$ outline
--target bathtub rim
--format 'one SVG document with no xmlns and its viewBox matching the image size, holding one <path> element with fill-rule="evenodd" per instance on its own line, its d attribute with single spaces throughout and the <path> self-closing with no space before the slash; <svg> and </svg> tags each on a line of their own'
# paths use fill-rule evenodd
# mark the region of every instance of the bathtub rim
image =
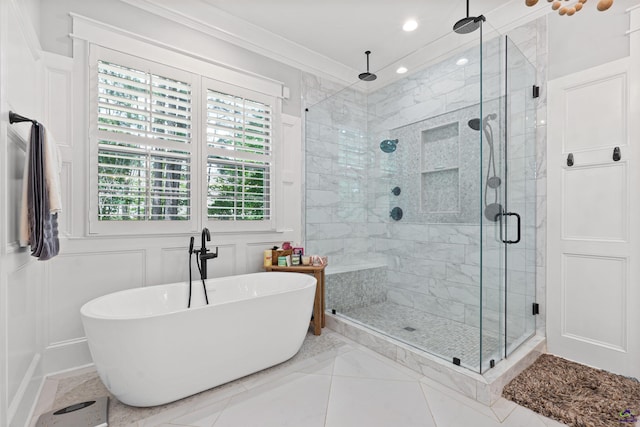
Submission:
<svg viewBox="0 0 640 427">
<path fill-rule="evenodd" d="M 98 314 L 91 310 L 92 306 L 100 303 L 102 300 L 123 294 L 135 294 L 147 292 L 152 292 L 154 288 L 176 288 L 181 286 L 185 286 L 185 305 L 186 305 L 186 297 L 188 290 L 188 282 L 176 282 L 164 284 L 138 287 L 113 292 L 96 297 L 83 304 L 80 309 L 81 318 L 100 320 L 118 321 L 151 319 L 164 316 L 176 315 L 182 313 L 197 311 L 208 308 L 217 307 L 252 299 L 264 298 L 305 289 L 312 286 L 317 286 L 317 279 L 312 275 L 297 273 L 298 281 L 302 283 L 300 287 L 284 289 L 267 293 L 257 296 L 231 299 L 214 304 L 205 304 L 189 308 L 185 306 L 179 309 L 175 310 L 169 310 L 150 313 L 125 314 L 119 315 L 109 314 L 111 315 Z M 206 279 L 207 290 L 210 291 L 209 287 L 210 283 L 220 280 L 250 276 L 262 276 L 268 274 L 270 277 L 288 275 L 285 277 L 292 277 L 290 272 L 257 272 L 238 275 L 233 275 L 214 278 Z M 191 281 L 196 293 L 200 288 L 201 279 Z"/>
</svg>

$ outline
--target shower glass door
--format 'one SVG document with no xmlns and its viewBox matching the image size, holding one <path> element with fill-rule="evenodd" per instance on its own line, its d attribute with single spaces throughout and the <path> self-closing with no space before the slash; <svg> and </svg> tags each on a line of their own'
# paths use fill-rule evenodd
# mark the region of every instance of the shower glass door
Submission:
<svg viewBox="0 0 640 427">
<path fill-rule="evenodd" d="M 535 245 L 536 217 L 535 101 L 533 97 L 533 87 L 535 83 L 535 69 L 526 57 L 507 36 L 495 38 L 483 43 L 481 123 L 482 157 L 481 234 L 481 303 L 479 316 L 481 327 L 481 372 L 487 371 L 535 333 L 535 318 L 533 313 L 535 299 L 536 251 Z"/>
<path fill-rule="evenodd" d="M 505 36 L 504 41 L 506 54 L 505 67 L 505 108 L 508 118 L 506 123 L 505 168 L 506 183 L 505 188 L 505 211 L 514 214 L 504 216 L 504 222 L 505 248 L 505 259 L 506 271 L 504 295 L 505 303 L 505 356 L 511 354 L 518 346 L 535 333 L 535 317 L 533 313 L 533 305 L 535 301 L 536 257 L 536 176 L 535 135 L 536 113 L 533 89 L 536 82 L 535 68 L 510 39 Z"/>
<path fill-rule="evenodd" d="M 359 82 L 315 100 L 307 99 L 305 154 L 305 245 L 309 253 L 329 255 L 330 263 L 325 284 L 327 308 L 332 314 L 476 372 L 486 372 L 534 332 L 536 324 L 531 314 L 535 285 L 535 111 L 530 91 L 535 79 L 532 66 L 510 41 L 483 22 L 481 30 L 473 33 L 479 42 L 408 76 L 370 90 L 367 82 Z M 309 76 L 306 84 L 320 92 L 325 86 Z"/>
<path fill-rule="evenodd" d="M 481 189 L 479 195 L 480 214 L 478 219 L 480 226 L 480 249 L 478 257 L 480 281 L 479 285 L 480 297 L 478 313 L 480 349 L 479 358 L 479 369 L 482 374 L 503 358 L 504 352 L 505 301 L 504 294 L 506 272 L 505 257 L 505 245 L 500 233 L 505 207 L 505 189 L 507 185 L 505 172 L 505 135 L 504 128 L 507 118 L 505 107 L 504 60 L 503 37 L 493 36 L 496 32 L 488 22 L 482 25 L 483 36 L 492 35 L 493 37 L 481 43 L 481 93 L 479 134 L 481 151 L 478 179 Z"/>
</svg>

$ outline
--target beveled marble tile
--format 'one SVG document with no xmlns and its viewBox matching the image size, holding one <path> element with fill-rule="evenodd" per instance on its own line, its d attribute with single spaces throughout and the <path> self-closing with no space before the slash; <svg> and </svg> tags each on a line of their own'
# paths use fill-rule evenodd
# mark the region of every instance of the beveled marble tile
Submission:
<svg viewBox="0 0 640 427">
<path fill-rule="evenodd" d="M 453 426 L 495 427 L 501 426 L 500 423 L 491 410 L 487 408 L 489 412 L 484 411 L 479 411 L 477 407 L 468 405 L 453 397 L 424 383 L 423 382 L 422 386 L 431 411 L 438 427 Z"/>
<path fill-rule="evenodd" d="M 501 426 L 508 427 L 547 427 L 543 421 L 538 414 L 526 408 L 520 406 L 516 406 L 516 407 L 512 412 L 505 420 Z"/>
<path fill-rule="evenodd" d="M 302 366 L 298 367 L 295 372 L 307 374 L 322 375 L 326 375 L 330 376 L 333 375 L 335 360 L 338 354 L 337 352 L 327 352 L 331 354 L 325 359 L 314 358 L 309 362 L 313 362 Z"/>
<path fill-rule="evenodd" d="M 402 343 L 393 344 L 389 337 L 376 336 L 376 340 L 397 349 L 393 360 L 325 328 L 321 336 L 308 335 L 297 359 L 283 364 L 279 369 L 257 375 L 250 389 L 241 385 L 249 383 L 246 378 L 170 404 L 152 408 L 134 408 L 116 404 L 111 409 L 110 426 L 150 427 L 165 426 L 201 427 L 240 426 L 352 426 L 356 425 L 379 426 L 404 426 L 453 427 L 458 425 L 544 427 L 560 425 L 498 396 L 491 407 L 480 404 L 482 390 L 486 391 L 487 399 L 510 378 L 509 374 L 489 384 L 484 377 L 417 351 Z M 102 392 L 95 372 L 85 371 L 78 376 L 68 375 L 59 380 L 50 380 L 50 388 L 59 381 L 69 381 L 60 388 L 69 400 Z M 545 342 L 534 340 L 516 351 L 540 350 Z M 489 377 L 498 375 L 502 363 L 487 373 Z M 340 324 L 331 316 L 327 316 L 328 324 Z M 520 364 L 510 361 L 505 366 Z"/>
<path fill-rule="evenodd" d="M 431 362 L 430 362 L 420 364 L 421 371 L 428 381 L 435 381 L 471 399 L 476 399 L 476 381 L 465 374 L 457 372 L 447 367 Z"/>
<path fill-rule="evenodd" d="M 214 425 L 221 413 L 227 406 L 231 399 L 229 398 L 215 403 L 170 420 L 170 426 L 180 425 L 178 426 L 203 427 L 210 427 Z"/>
<path fill-rule="evenodd" d="M 375 379 L 405 381 L 414 381 L 417 376 L 395 368 L 388 363 L 388 360 L 383 360 L 359 349 L 354 350 L 340 355 L 336 357 L 333 373 L 334 376 L 369 378 Z"/>
<path fill-rule="evenodd" d="M 345 427 L 362 426 L 379 427 L 392 426 L 415 427 L 436 427 L 435 423 L 431 417 L 428 405 L 417 381 L 401 381 L 346 377 L 334 377 L 325 427 Z"/>
<path fill-rule="evenodd" d="M 492 405 L 491 404 L 491 409 L 494 413 L 498 420 L 502 422 L 510 415 L 517 406 L 513 401 L 508 400 L 501 397 Z"/>
<path fill-rule="evenodd" d="M 49 377 L 44 380 L 38 396 L 38 400 L 34 409 L 34 414 L 42 414 L 50 411 L 54 409 L 54 405 L 56 394 L 57 393 L 59 380 Z M 30 427 L 35 427 L 38 418 L 34 416 L 29 424 Z"/>
<path fill-rule="evenodd" d="M 197 410 L 202 407 L 211 405 L 247 391 L 248 387 L 256 388 L 265 383 L 276 380 L 298 370 L 307 369 L 340 353 L 342 347 L 349 348 L 347 341 L 337 334 L 325 329 L 320 337 L 308 334 L 299 352 L 290 360 L 271 368 L 168 404 L 147 408 L 137 408 L 123 404 L 111 396 L 100 380 L 94 368 L 86 368 L 55 375 L 55 379 L 47 379 L 48 387 L 56 386 L 55 397 L 52 402 L 48 392 L 41 394 L 33 419 L 33 424 L 41 413 L 93 398 L 110 395 L 109 412 L 109 424 L 114 427 L 134 425 L 138 427 L 158 425 Z"/>
<path fill-rule="evenodd" d="M 192 414 L 198 414 L 202 408 L 215 407 L 224 408 L 230 399 L 229 396 L 212 404 L 207 404 L 203 402 L 200 404 L 191 400 L 164 407 L 159 411 L 153 411 L 151 415 L 145 417 L 134 422 L 135 427 L 152 427 L 172 423 L 177 419 L 184 419 L 177 425 L 190 425 L 185 420 Z M 130 416 L 132 420 L 138 418 L 139 414 L 133 413 L 136 408 L 132 408 L 132 414 Z M 111 413 L 109 415 L 109 427 L 113 425 Z M 199 421 L 205 416 L 190 420 L 195 423 Z"/>
<path fill-rule="evenodd" d="M 302 371 L 311 368 L 319 362 L 318 358 L 325 357 L 327 358 L 337 354 L 340 348 L 347 345 L 345 341 L 338 335 L 324 329 L 322 334 L 318 336 L 308 334 L 300 350 L 290 359 L 284 362 L 269 368 L 260 371 L 235 381 L 247 389 L 251 389 L 284 377 L 293 373 Z"/>
<path fill-rule="evenodd" d="M 354 323 L 341 321 L 330 315 L 327 315 L 326 318 L 328 327 L 361 345 L 373 350 L 378 353 L 392 360 L 395 358 L 396 347 L 392 341 L 384 338 Z"/>
<path fill-rule="evenodd" d="M 269 383 L 232 398 L 216 422 L 215 427 L 259 426 L 264 427 L 300 426 L 320 427 L 324 425 L 332 378 L 325 375 L 315 375 L 294 373 L 274 382 Z"/>
</svg>

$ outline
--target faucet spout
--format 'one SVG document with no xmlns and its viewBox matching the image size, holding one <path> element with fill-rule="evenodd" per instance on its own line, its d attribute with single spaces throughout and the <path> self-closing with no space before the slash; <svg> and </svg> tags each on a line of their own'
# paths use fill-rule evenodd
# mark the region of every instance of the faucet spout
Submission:
<svg viewBox="0 0 640 427">
<path fill-rule="evenodd" d="M 211 237 L 209 229 L 205 227 L 202 231 L 201 236 L 201 249 L 203 253 L 207 253 L 206 245 L 206 241 L 211 241 Z"/>
<path fill-rule="evenodd" d="M 215 252 L 208 253 L 209 251 L 206 246 L 206 242 L 211 240 L 211 235 L 209 229 L 205 227 L 202 231 L 201 236 L 201 247 L 198 253 L 199 258 L 201 262 L 201 266 L 200 271 L 201 275 L 201 279 L 207 279 L 207 260 L 215 258 L 218 256 L 218 250 L 217 246 Z"/>
</svg>

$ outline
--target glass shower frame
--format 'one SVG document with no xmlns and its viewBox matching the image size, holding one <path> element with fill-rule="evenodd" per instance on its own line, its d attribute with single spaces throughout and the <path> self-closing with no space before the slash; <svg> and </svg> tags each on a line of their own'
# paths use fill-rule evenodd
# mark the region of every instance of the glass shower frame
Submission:
<svg viewBox="0 0 640 427">
<path fill-rule="evenodd" d="M 306 117 L 305 160 L 305 243 L 309 251 L 329 256 L 331 265 L 345 266 L 350 264 L 387 265 L 385 272 L 372 268 L 374 280 L 354 285 L 354 295 L 327 295 L 327 308 L 368 328 L 477 372 L 488 370 L 535 332 L 535 319 L 527 314 L 527 308 L 535 296 L 535 240 L 535 172 L 533 176 L 533 205 L 530 198 L 531 154 L 535 171 L 535 118 L 535 110 L 524 94 L 526 81 L 531 77 L 533 67 L 506 36 L 482 43 L 480 31 L 478 47 L 465 53 L 469 64 L 463 72 L 472 97 L 461 92 L 448 95 L 461 98 L 456 107 L 427 117 L 409 105 L 403 119 L 384 114 L 381 105 L 393 95 L 395 86 L 368 94 L 355 87 L 348 87 L 310 107 Z M 473 140 L 468 146 L 458 144 L 457 161 L 472 159 L 477 169 L 467 172 L 475 181 L 472 202 L 476 207 L 462 213 L 460 196 L 456 207 L 447 196 L 440 199 L 439 213 L 425 213 L 424 208 L 439 202 L 427 192 L 437 181 L 456 183 L 450 158 L 443 158 L 444 165 L 435 165 L 433 153 L 446 152 L 435 148 L 426 156 L 405 152 L 409 140 L 401 134 L 425 126 L 419 133 L 421 140 L 413 143 L 415 147 L 452 145 L 452 118 L 456 120 L 458 136 Z M 484 129 L 474 132 L 468 125 L 469 118 L 483 118 L 493 114 L 495 165 L 503 181 L 496 194 L 496 200 L 508 213 L 515 209 L 520 211 L 521 240 L 514 244 L 505 244 L 518 230 L 513 217 L 501 215 L 498 221 L 488 220 L 482 213 L 486 207 L 483 191 L 489 177 L 482 166 L 490 155 Z M 395 325 L 398 334 L 382 323 L 376 325 L 376 311 L 360 317 L 350 315 L 363 300 L 371 306 L 384 303 L 391 296 L 396 301 L 429 306 L 431 316 L 411 327 L 412 312 L 402 320 L 408 326 Z M 445 325 L 438 342 L 444 351 L 413 342 L 410 337 L 440 322 Z M 450 342 L 458 329 L 472 335 L 477 349 L 469 356 Z M 461 73 L 455 60 L 460 57 L 459 53 L 432 66 L 443 75 Z M 407 82 L 417 84 L 409 95 L 416 99 L 429 96 L 427 83 L 421 87 L 415 74 Z M 404 195 L 403 218 L 395 221 L 393 212 Z M 417 167 L 421 172 L 413 175 L 423 188 L 412 188 L 410 171 Z M 447 84 L 433 71 L 428 85 Z M 458 173 L 457 187 L 472 181 L 464 173 Z M 442 259 L 428 259 L 435 252 L 439 258 L 456 258 L 459 263 L 449 265 Z M 458 207 L 462 223 L 446 211 Z M 458 294 L 449 305 L 443 295 Z M 512 270 L 513 262 L 525 262 L 521 269 Z M 510 130 L 518 123 L 522 124 L 522 133 Z M 523 72 L 529 73 L 519 80 L 512 77 Z M 513 139 L 521 141 L 520 146 L 510 147 Z M 426 278 L 426 287 L 415 279 Z M 512 160 L 520 166 L 509 167 Z M 412 120 L 411 113 L 422 119 Z M 534 266 L 529 264 L 533 252 Z"/>
</svg>

